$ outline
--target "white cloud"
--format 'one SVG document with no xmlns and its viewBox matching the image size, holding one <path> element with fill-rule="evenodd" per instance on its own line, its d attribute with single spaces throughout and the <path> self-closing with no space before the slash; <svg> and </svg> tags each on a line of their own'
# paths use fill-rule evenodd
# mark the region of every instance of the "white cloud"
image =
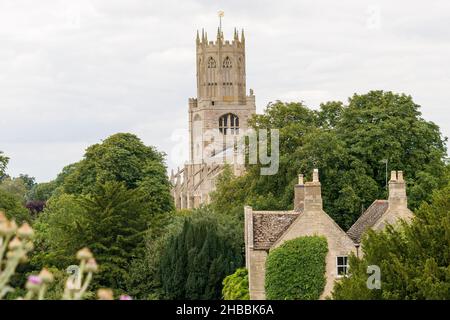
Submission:
<svg viewBox="0 0 450 320">
<path fill-rule="evenodd" d="M 278 99 L 301 100 L 314 107 L 324 100 L 344 100 L 355 92 L 363 93 L 372 89 L 383 89 L 409 93 L 421 106 L 425 118 L 437 122 L 445 135 L 450 136 L 450 113 L 447 112 L 450 60 L 450 4 L 443 0 L 430 2 L 377 0 L 365 2 L 355 0 L 337 1 L 287 0 L 279 1 L 257 0 L 242 1 L 110 0 L 1 0 L 0 7 L 0 148 L 12 157 L 9 169 L 11 174 L 28 173 L 42 181 L 54 178 L 63 166 L 80 159 L 85 147 L 117 132 L 135 132 L 146 142 L 168 153 L 177 146 L 171 139 L 172 133 L 187 129 L 187 99 L 195 94 L 195 31 L 205 26 L 210 38 L 214 38 L 217 26 L 217 10 L 225 10 L 224 26 L 226 35 L 230 38 L 234 27 L 245 27 L 247 43 L 247 87 L 255 89 L 259 112 L 270 102 Z M 170 167 L 182 163 L 178 156 L 168 156 Z"/>
</svg>

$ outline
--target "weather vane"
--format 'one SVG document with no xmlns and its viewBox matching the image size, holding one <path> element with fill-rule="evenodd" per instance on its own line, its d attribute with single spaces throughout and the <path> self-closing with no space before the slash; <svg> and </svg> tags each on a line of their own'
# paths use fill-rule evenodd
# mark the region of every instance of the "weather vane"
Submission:
<svg viewBox="0 0 450 320">
<path fill-rule="evenodd" d="M 222 11 L 218 11 L 219 21 L 219 27 L 221 31 L 222 28 L 222 19 L 224 16 L 224 11 L 220 10 Z"/>
</svg>

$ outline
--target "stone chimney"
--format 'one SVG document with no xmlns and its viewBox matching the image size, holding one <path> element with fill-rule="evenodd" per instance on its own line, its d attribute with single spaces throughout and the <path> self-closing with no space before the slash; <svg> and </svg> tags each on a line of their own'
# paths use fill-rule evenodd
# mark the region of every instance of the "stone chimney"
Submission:
<svg viewBox="0 0 450 320">
<path fill-rule="evenodd" d="M 390 207 L 394 206 L 398 206 L 406 208 L 407 206 L 406 185 L 403 176 L 403 171 L 391 171 L 391 177 L 389 183 L 389 196 L 388 198 Z"/>
<path fill-rule="evenodd" d="M 299 174 L 298 177 L 298 184 L 295 185 L 294 190 L 294 211 L 302 212 L 304 209 L 305 194 L 305 190 L 304 179 L 303 174 Z"/>
<path fill-rule="evenodd" d="M 313 181 L 311 182 L 306 182 L 305 185 L 304 192 L 305 196 L 304 201 L 304 209 L 307 210 L 322 210 L 321 186 L 321 185 L 319 181 L 319 174 L 318 169 L 314 169 L 313 174 Z"/>
</svg>

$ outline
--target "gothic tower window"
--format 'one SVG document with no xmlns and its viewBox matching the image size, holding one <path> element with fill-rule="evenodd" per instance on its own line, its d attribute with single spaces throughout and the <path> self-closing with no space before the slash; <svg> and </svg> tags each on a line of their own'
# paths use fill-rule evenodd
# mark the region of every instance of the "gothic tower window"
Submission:
<svg viewBox="0 0 450 320">
<path fill-rule="evenodd" d="M 237 115 L 230 113 L 223 115 L 219 118 L 219 130 L 222 134 L 226 135 L 228 134 L 235 135 L 239 134 L 239 119 Z"/>
<path fill-rule="evenodd" d="M 217 85 L 216 82 L 216 76 L 215 78 L 216 72 L 216 63 L 215 58 L 211 57 L 208 59 L 207 66 L 207 77 L 206 81 L 207 83 L 207 92 L 208 96 L 215 96 L 216 94 L 215 86 Z"/>
<path fill-rule="evenodd" d="M 208 68 L 216 68 L 216 63 L 213 57 L 210 57 L 208 61 Z"/>
<path fill-rule="evenodd" d="M 223 64 L 223 68 L 232 68 L 232 64 L 230 58 L 227 56 L 224 60 Z"/>
<path fill-rule="evenodd" d="M 224 60 L 222 65 L 224 70 L 223 75 L 223 79 L 224 95 L 227 96 L 231 96 L 232 94 L 232 73 L 231 71 L 232 67 L 232 63 L 231 59 L 227 56 Z"/>
</svg>

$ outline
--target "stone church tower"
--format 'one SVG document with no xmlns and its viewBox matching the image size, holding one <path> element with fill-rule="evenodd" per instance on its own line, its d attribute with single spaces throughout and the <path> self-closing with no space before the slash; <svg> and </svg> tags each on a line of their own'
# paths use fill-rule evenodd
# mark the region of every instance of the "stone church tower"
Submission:
<svg viewBox="0 0 450 320">
<path fill-rule="evenodd" d="M 177 209 L 197 208 L 200 204 L 209 202 L 209 193 L 215 189 L 215 180 L 222 171 L 225 163 L 232 165 L 235 175 L 243 174 L 243 164 L 236 161 L 234 146 L 241 135 L 247 128 L 247 121 L 256 112 L 255 99 L 252 89 L 247 96 L 246 90 L 245 38 L 243 30 L 240 36 L 235 28 L 232 41 L 225 40 L 221 29 L 219 27 L 215 41 L 209 41 L 206 33 L 202 31 L 201 36 L 197 31 L 196 46 L 197 98 L 190 98 L 188 111 L 189 121 L 189 160 L 182 169 L 171 175 L 171 180 L 174 187 L 172 191 Z"/>
</svg>

